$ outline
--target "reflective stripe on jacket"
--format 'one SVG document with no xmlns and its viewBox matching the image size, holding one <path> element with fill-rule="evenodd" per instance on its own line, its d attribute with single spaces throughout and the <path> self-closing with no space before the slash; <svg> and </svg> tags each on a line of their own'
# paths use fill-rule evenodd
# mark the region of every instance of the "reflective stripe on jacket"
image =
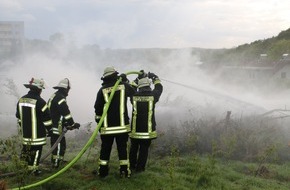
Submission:
<svg viewBox="0 0 290 190">
<path fill-rule="evenodd" d="M 46 130 L 49 131 L 52 127 L 52 122 L 48 108 L 46 103 L 40 96 L 40 95 L 32 91 L 29 91 L 28 94 L 19 99 L 18 103 L 17 104 L 16 116 L 20 122 L 19 123 L 22 129 L 22 143 L 25 145 L 42 145 L 46 144 Z"/>
<path fill-rule="evenodd" d="M 140 139 L 152 139 L 157 137 L 156 127 L 155 114 L 155 105 L 158 101 L 162 93 L 163 89 L 163 88 L 159 80 L 154 82 L 155 86 L 154 90 L 150 90 L 152 89 L 150 87 L 146 87 L 140 88 L 138 92 L 133 96 L 132 101 L 133 109 L 132 113 L 131 132 L 129 135 L 131 138 Z"/>
<path fill-rule="evenodd" d="M 115 99 L 114 101 L 119 103 L 118 108 L 115 108 L 114 111 L 116 113 L 115 111 L 119 112 L 119 113 L 115 115 L 117 121 L 118 119 L 119 121 L 119 125 L 115 126 L 109 125 L 109 122 L 108 117 L 109 119 L 111 114 L 108 110 L 108 112 L 104 118 L 103 126 L 101 129 L 100 133 L 103 134 L 112 134 L 125 133 L 130 131 L 130 127 L 128 123 L 126 125 L 125 122 L 125 114 L 124 116 L 125 110 L 125 98 L 126 100 L 125 93 L 125 86 L 123 85 L 118 85 L 114 95 Z M 102 92 L 106 103 L 108 102 L 110 94 L 113 88 L 111 87 L 106 88 L 102 89 Z M 112 109 L 108 108 L 111 110 L 114 110 Z"/>
<path fill-rule="evenodd" d="M 127 133 L 131 130 L 129 123 L 128 111 L 127 106 L 127 98 L 133 95 L 135 92 L 134 88 L 129 85 L 130 84 L 121 81 L 119 85 L 118 85 L 113 98 L 107 112 L 101 127 L 100 128 L 100 135 L 114 134 Z M 102 115 L 106 104 L 107 104 L 114 85 L 117 80 L 113 80 L 108 82 L 104 82 L 103 85 L 98 92 L 94 108 L 95 108 L 95 114 L 96 114 L 95 118 L 97 122 L 98 122 Z"/>
<path fill-rule="evenodd" d="M 70 111 L 66 101 L 66 96 L 60 91 L 62 90 L 59 90 L 53 94 L 50 98 L 48 102 L 48 106 L 50 110 L 52 119 L 54 125 L 53 129 L 53 133 L 58 135 L 62 133 L 64 125 L 65 124 L 71 126 L 74 124 L 74 120 L 73 119 Z"/>
</svg>

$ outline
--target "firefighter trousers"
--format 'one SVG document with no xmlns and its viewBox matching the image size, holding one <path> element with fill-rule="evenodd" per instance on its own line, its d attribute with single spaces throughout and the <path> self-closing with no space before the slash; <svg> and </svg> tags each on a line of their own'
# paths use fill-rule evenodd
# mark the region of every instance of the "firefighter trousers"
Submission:
<svg viewBox="0 0 290 190">
<path fill-rule="evenodd" d="M 149 148 L 151 144 L 151 139 L 137 139 L 131 138 L 131 144 L 129 157 L 130 163 L 130 167 L 138 172 L 143 171 L 145 171 L 145 167 L 147 162 L 148 156 Z"/>
<path fill-rule="evenodd" d="M 59 142 L 57 146 L 52 152 L 52 156 L 51 161 L 53 166 L 57 168 L 58 167 L 59 167 L 60 162 L 63 161 L 64 156 L 66 151 L 66 139 L 64 135 L 63 137 L 60 142 Z M 50 140 L 51 142 L 51 146 L 53 146 L 57 140 L 59 136 L 60 135 L 52 135 Z"/>
<path fill-rule="evenodd" d="M 21 153 L 21 159 L 27 162 L 28 166 L 28 170 L 33 171 L 38 170 L 39 163 L 41 158 L 43 145 L 23 145 Z"/>
<path fill-rule="evenodd" d="M 109 163 L 112 146 L 114 142 L 115 139 L 116 141 L 118 155 L 120 163 L 120 173 L 125 173 L 125 175 L 129 175 L 131 173 L 129 167 L 129 163 L 127 147 L 128 139 L 128 133 L 123 133 L 119 134 L 101 135 L 101 147 L 99 163 L 99 175 L 103 177 L 107 176 L 108 175 L 109 169 Z"/>
</svg>

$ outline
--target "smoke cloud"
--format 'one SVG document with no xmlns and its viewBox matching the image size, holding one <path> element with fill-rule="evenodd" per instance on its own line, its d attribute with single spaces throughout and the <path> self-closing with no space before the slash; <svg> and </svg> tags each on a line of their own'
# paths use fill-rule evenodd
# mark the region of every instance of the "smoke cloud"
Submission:
<svg viewBox="0 0 290 190">
<path fill-rule="evenodd" d="M 101 78 L 104 68 L 108 66 L 114 66 L 121 73 L 143 70 L 154 73 L 160 77 L 164 87 L 164 91 L 156 108 L 157 126 L 164 127 L 170 125 L 177 126 L 180 121 L 212 115 L 219 118 L 225 117 L 227 111 L 232 111 L 233 116 L 240 117 L 249 114 L 261 114 L 270 109 L 278 108 L 283 109 L 290 103 L 287 97 L 288 90 L 281 93 L 275 93 L 267 95 L 256 94 L 239 89 L 238 85 L 232 86 L 217 83 L 216 77 L 218 73 L 207 74 L 199 67 L 201 63 L 199 57 L 194 53 L 192 49 L 178 49 L 174 50 L 152 49 L 119 50 L 101 49 L 97 46 L 89 46 L 77 49 L 68 45 L 61 44 L 57 44 L 53 50 L 54 53 L 48 52 L 44 49 L 38 48 L 37 51 L 27 51 L 21 61 L 14 62 L 12 61 L 6 62 L 1 65 L 1 104 L 0 108 L 1 118 L 1 131 L 8 128 L 11 129 L 11 133 L 15 133 L 16 123 L 15 113 L 18 97 L 26 94 L 28 90 L 23 85 L 29 81 L 32 77 L 45 79 L 46 85 L 46 89 L 43 90 L 42 97 L 47 101 L 55 91 L 52 87 L 58 84 L 58 82 L 64 78 L 69 78 L 72 85 L 67 101 L 75 121 L 81 123 L 86 123 L 94 120 L 94 104 L 97 92 L 101 86 Z M 136 76 L 129 75 L 128 78 L 133 81 Z M 12 85 L 7 80 L 14 81 L 15 87 L 10 86 Z"/>
</svg>

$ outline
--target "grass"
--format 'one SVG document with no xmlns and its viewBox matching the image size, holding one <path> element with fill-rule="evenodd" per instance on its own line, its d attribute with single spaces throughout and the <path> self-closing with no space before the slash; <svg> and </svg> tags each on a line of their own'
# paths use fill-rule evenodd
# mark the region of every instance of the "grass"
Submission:
<svg viewBox="0 0 290 190">
<path fill-rule="evenodd" d="M 105 179 L 101 179 L 91 173 L 96 168 L 101 145 L 98 137 L 78 162 L 64 173 L 42 185 L 31 189 L 38 190 L 113 190 L 129 190 L 133 189 L 144 190 L 229 190 L 290 190 L 290 159 L 288 141 L 289 130 L 275 120 L 252 122 L 251 118 L 244 118 L 237 120 L 230 120 L 230 124 L 213 119 L 207 118 L 201 120 L 182 123 L 180 127 L 171 126 L 159 132 L 159 137 L 153 143 L 150 149 L 150 156 L 146 171 L 138 174 L 133 173 L 130 179 L 119 179 L 117 152 L 115 144 L 112 150 L 109 175 Z M 17 159 L 21 146 L 20 141 L 16 136 L 8 139 L 0 139 L 1 164 L 0 169 L 2 173 L 19 170 L 23 166 Z M 49 157 L 42 165 L 44 172 L 41 176 L 20 175 L 0 179 L 0 190 L 18 187 L 20 183 L 25 186 L 38 182 L 52 175 L 58 171 L 50 168 Z M 67 152 L 64 159 L 72 160 L 88 140 L 90 133 L 81 134 L 79 130 L 79 134 L 67 139 Z M 44 147 L 43 153 L 48 152 L 49 144 Z"/>
<path fill-rule="evenodd" d="M 120 179 L 118 173 L 118 163 L 116 153 L 117 152 L 113 151 L 110 167 L 110 175 L 103 180 L 92 174 L 92 170 L 98 167 L 92 155 L 88 160 L 84 157 L 66 172 L 62 174 L 58 177 L 40 186 L 30 189 L 41 190 L 45 189 L 50 190 L 71 190 L 75 189 L 82 190 L 112 190 L 116 189 L 125 190 L 138 189 L 143 190 L 163 190 L 167 189 L 182 190 L 190 189 L 207 190 L 244 190 L 248 189 L 255 190 L 274 190 L 272 189 L 286 190 L 290 190 L 290 172 L 289 174 L 290 163 L 280 164 L 268 164 L 264 175 L 256 176 L 254 171 L 258 168 L 258 163 L 246 163 L 239 161 L 226 161 L 214 158 L 211 156 L 183 155 L 183 156 L 173 154 L 162 158 L 150 158 L 147 169 L 144 173 L 133 174 L 130 179 Z M 45 168 L 44 174 L 40 176 L 31 176 L 25 177 L 26 185 L 39 181 L 51 175 L 56 171 L 49 168 Z M 2 179 L 6 182 L 8 188 L 17 187 L 17 177 Z"/>
</svg>

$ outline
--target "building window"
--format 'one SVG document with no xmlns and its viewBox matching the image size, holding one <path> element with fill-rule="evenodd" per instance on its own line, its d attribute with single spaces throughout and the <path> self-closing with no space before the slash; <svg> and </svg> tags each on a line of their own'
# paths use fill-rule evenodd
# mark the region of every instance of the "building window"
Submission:
<svg viewBox="0 0 290 190">
<path fill-rule="evenodd" d="M 281 78 L 284 79 L 286 78 L 286 72 L 281 72 Z"/>
</svg>

